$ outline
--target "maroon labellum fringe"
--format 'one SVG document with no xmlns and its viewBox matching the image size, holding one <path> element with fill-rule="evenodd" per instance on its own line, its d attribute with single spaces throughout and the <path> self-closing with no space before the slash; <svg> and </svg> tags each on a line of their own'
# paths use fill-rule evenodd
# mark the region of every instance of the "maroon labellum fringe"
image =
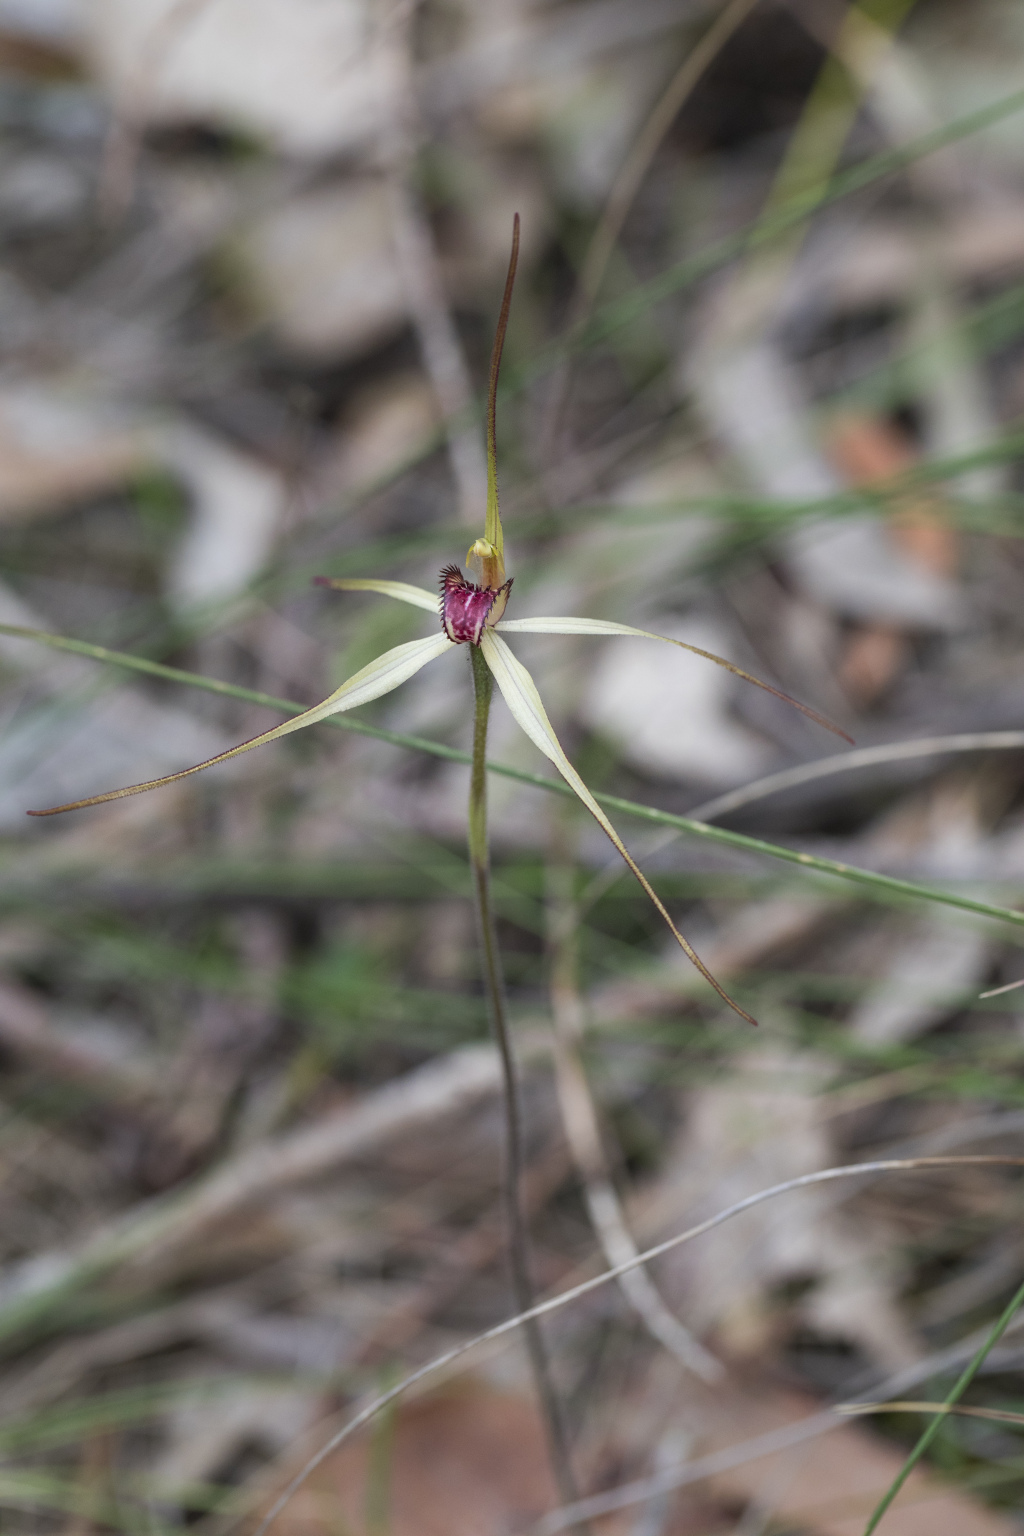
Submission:
<svg viewBox="0 0 1024 1536">
<path fill-rule="evenodd" d="M 497 589 L 479 587 L 465 579 L 459 567 L 453 564 L 443 568 L 440 577 L 440 610 L 442 626 L 449 639 L 456 643 L 469 643 L 479 645 L 484 626 L 496 624 L 504 612 L 512 582 L 512 577 Z"/>
</svg>

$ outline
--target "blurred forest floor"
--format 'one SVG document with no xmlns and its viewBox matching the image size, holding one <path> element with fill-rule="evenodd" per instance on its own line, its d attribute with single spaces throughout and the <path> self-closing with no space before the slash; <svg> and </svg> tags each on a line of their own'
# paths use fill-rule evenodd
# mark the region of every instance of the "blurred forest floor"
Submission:
<svg viewBox="0 0 1024 1536">
<path fill-rule="evenodd" d="M 367 1396 L 513 1312 L 499 1202 L 503 1125 L 478 971 L 464 839 L 471 686 L 461 650 L 357 716 L 372 731 L 316 729 L 154 794 L 39 823 L 24 812 L 185 768 L 282 719 L 260 696 L 312 705 L 382 650 L 430 632 L 430 619 L 371 595 L 315 589 L 313 575 L 397 578 L 429 587 L 482 528 L 484 471 L 480 400 L 516 210 L 524 236 L 499 408 L 499 458 L 513 615 L 577 614 L 635 624 L 721 654 L 832 717 L 857 740 L 858 758 L 785 703 L 674 647 L 575 636 L 518 640 L 570 756 L 593 789 L 920 886 L 968 906 L 912 898 L 614 812 L 622 833 L 698 952 L 761 1023 L 757 1034 L 727 1012 L 685 961 L 591 819 L 522 779 L 491 775 L 496 900 L 528 1109 L 528 1200 L 540 1290 L 552 1295 L 776 1182 L 865 1158 L 1021 1152 L 1024 1127 L 1023 928 L 973 909 L 1021 904 L 1024 878 L 1024 5 L 1010 0 L 352 0 L 0 0 L 0 625 L 65 635 L 155 663 L 148 675 L 0 632 L 0 1528 L 14 1536 L 249 1532 L 285 1482 Z M 1023 1278 L 1020 1177 L 977 1163 L 858 1179 L 783 1195 L 555 1313 L 546 1324 L 596 1536 L 857 1536 L 927 1420 L 910 1412 L 853 1419 L 829 1411 L 852 1400 L 941 1400 Z M 477 1352 L 329 1457 L 276 1522 L 277 1536 L 552 1536 L 572 1523 L 556 1507 L 519 1340 Z M 886 1536 L 1012 1536 L 1024 1510 L 1024 1445 L 1013 1423 L 951 1416 L 882 1526 Z M 1024 1338 L 1012 1324 L 963 1399 L 975 1407 L 1024 1410 Z M 526 775 L 549 770 L 497 703 L 490 754 Z M 158 673 L 161 664 L 227 684 L 220 695 Z"/>
</svg>

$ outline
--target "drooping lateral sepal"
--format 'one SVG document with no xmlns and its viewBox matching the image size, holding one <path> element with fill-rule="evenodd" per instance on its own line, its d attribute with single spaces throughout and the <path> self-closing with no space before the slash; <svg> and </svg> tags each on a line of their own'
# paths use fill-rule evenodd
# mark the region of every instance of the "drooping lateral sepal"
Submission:
<svg viewBox="0 0 1024 1536">
<path fill-rule="evenodd" d="M 33 816 L 48 816 L 131 796 L 170 784 L 337 714 L 343 713 L 388 694 L 410 678 L 425 665 L 448 650 L 451 644 L 445 636 L 435 635 L 428 638 L 405 643 L 383 653 L 342 683 L 327 699 L 287 721 L 201 763 L 160 778 L 125 787 L 45 810 L 27 812 Z"/>
</svg>

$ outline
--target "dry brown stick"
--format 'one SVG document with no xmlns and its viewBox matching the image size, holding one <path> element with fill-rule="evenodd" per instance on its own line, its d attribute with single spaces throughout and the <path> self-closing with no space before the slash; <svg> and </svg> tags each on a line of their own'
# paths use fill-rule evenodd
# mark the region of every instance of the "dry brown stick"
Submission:
<svg viewBox="0 0 1024 1536">
<path fill-rule="evenodd" d="M 55 1080 L 85 1090 L 90 1096 L 136 1114 L 145 1110 L 149 1119 L 159 1096 L 155 1079 L 128 1065 L 117 1063 L 85 1042 L 55 1028 L 45 1005 L 27 988 L 7 978 L 0 978 L 0 1047 L 28 1066 L 38 1070 Z"/>
<path fill-rule="evenodd" d="M 51 1254 L 10 1270 L 0 1278 L 0 1338 L 18 1331 L 28 1318 L 37 1319 L 70 1292 L 130 1261 L 168 1266 L 178 1253 L 251 1206 L 379 1150 L 396 1140 L 470 1108 L 499 1091 L 502 1076 L 497 1054 L 490 1045 L 464 1049 L 414 1071 L 367 1095 L 356 1105 L 241 1152 L 184 1191 L 141 1204 L 74 1250 Z M 520 1053 L 523 1060 L 543 1054 L 550 1048 L 545 1036 L 520 1036 Z"/>
<path fill-rule="evenodd" d="M 479 522 L 486 502 L 486 465 L 475 415 L 472 383 L 457 331 L 445 296 L 436 249 L 427 216 L 411 183 L 411 150 L 396 170 L 392 193 L 396 250 L 403 277 L 407 301 L 425 365 L 445 424 L 449 458 L 457 488 L 460 519 L 468 524 Z"/>
</svg>

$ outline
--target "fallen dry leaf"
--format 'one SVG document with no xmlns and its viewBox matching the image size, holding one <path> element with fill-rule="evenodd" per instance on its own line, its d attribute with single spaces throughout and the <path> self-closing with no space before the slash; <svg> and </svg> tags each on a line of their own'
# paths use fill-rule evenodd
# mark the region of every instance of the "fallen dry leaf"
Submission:
<svg viewBox="0 0 1024 1536">
<path fill-rule="evenodd" d="M 528 1527 L 559 1503 L 549 1471 L 541 1419 L 530 1398 L 471 1380 L 432 1394 L 399 1410 L 388 1454 L 383 1432 L 374 1446 L 372 1432 L 347 1443 L 316 1472 L 278 1520 L 278 1536 L 338 1536 L 339 1530 L 354 1535 L 373 1530 L 371 1480 L 380 1479 L 375 1495 L 390 1508 L 386 1528 L 392 1536 L 504 1536 Z M 623 1526 L 602 1526 L 607 1536 Z"/>
<path fill-rule="evenodd" d="M 906 1453 L 877 1435 L 853 1425 L 843 1426 L 821 1437 L 734 1468 L 712 1480 L 715 1490 L 725 1499 L 759 1500 L 772 1527 L 796 1528 L 816 1536 L 861 1536 L 868 1517 L 903 1465 Z M 884 1520 L 883 1536 L 1011 1536 L 1020 1529 L 1012 1517 L 990 1509 L 916 1468 Z M 744 1384 L 707 1397 L 697 1456 L 760 1435 L 813 1414 L 821 1405 L 797 1394 L 775 1388 Z"/>
</svg>

